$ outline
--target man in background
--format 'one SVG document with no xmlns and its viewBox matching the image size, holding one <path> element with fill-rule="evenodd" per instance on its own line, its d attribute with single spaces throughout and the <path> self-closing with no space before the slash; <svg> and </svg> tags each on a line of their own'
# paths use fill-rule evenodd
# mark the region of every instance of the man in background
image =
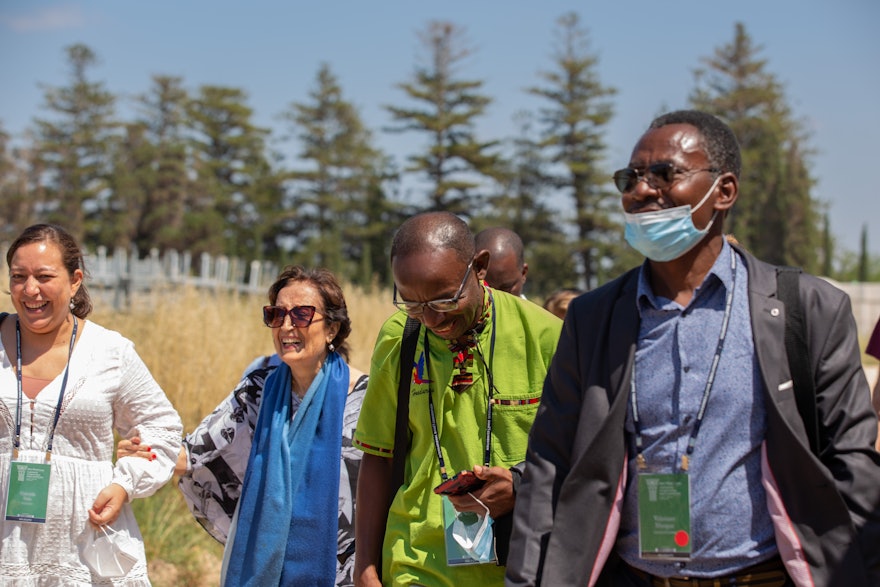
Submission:
<svg viewBox="0 0 880 587">
<path fill-rule="evenodd" d="M 489 264 L 485 278 L 486 283 L 491 287 L 524 298 L 523 289 L 528 271 L 528 264 L 524 262 L 524 248 L 523 243 L 519 235 L 510 229 L 500 227 L 486 228 L 475 236 L 475 246 L 477 251 L 485 250 L 489 251 Z"/>
</svg>

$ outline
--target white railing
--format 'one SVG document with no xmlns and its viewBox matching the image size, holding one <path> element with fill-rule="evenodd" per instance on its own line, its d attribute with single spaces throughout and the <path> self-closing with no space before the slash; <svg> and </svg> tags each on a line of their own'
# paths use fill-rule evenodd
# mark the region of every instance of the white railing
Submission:
<svg viewBox="0 0 880 587">
<path fill-rule="evenodd" d="M 196 264 L 191 253 L 169 250 L 162 254 L 156 249 L 152 249 L 147 257 L 140 259 L 137 249 L 128 250 L 119 246 L 110 255 L 107 248 L 102 246 L 85 255 L 85 264 L 90 276 L 88 283 L 90 289 L 114 292 L 113 304 L 116 308 L 128 303 L 132 292 L 147 291 L 164 286 L 190 286 L 247 293 L 264 294 L 279 270 L 275 263 L 255 260 L 248 262 L 225 256 L 213 256 L 207 253 L 200 254 Z"/>
</svg>

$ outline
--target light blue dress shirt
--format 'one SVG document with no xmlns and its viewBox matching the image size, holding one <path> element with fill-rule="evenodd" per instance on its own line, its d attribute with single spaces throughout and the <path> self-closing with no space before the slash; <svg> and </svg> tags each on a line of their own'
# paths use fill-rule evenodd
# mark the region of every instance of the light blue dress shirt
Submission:
<svg viewBox="0 0 880 587">
<path fill-rule="evenodd" d="M 635 361 L 635 381 L 643 450 L 650 473 L 681 473 L 681 462 L 697 416 L 721 330 L 727 292 L 733 283 L 730 255 L 736 255 L 736 276 L 729 327 L 704 417 L 690 461 L 692 545 L 691 559 L 687 562 L 646 560 L 639 557 L 635 435 L 630 401 L 625 425 L 628 445 L 628 480 L 616 550 L 628 564 L 657 576 L 705 577 L 732 574 L 775 555 L 777 550 L 761 478 L 761 447 L 766 431 L 765 392 L 753 346 L 748 297 L 748 275 L 742 258 L 725 241 L 720 255 L 686 307 L 654 294 L 649 281 L 650 264 L 642 265 L 636 300 L 641 321 Z"/>
</svg>

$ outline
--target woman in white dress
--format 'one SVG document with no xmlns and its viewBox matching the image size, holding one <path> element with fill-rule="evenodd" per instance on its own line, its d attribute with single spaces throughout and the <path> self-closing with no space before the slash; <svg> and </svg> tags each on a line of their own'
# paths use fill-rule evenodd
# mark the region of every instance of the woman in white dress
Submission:
<svg viewBox="0 0 880 587">
<path fill-rule="evenodd" d="M 60 226 L 41 224 L 29 227 L 14 241 L 7 254 L 9 291 L 16 314 L 4 315 L 0 327 L 0 584 L 20 586 L 73 585 L 150 586 L 141 536 L 129 500 L 151 495 L 170 479 L 180 446 L 182 424 L 177 413 L 136 352 L 131 341 L 86 319 L 92 307 L 85 285 L 82 252 L 72 236 Z M 126 545 L 121 569 L 95 571 L 92 537 L 103 536 L 105 530 Z M 114 429 L 124 436 L 137 434 L 150 444 L 155 459 L 122 459 L 113 465 Z"/>
</svg>

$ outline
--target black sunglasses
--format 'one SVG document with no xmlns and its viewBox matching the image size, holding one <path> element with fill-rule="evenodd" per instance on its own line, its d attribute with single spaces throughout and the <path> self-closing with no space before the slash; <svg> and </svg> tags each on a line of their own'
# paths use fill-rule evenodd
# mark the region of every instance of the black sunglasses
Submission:
<svg viewBox="0 0 880 587">
<path fill-rule="evenodd" d="M 263 306 L 263 320 L 266 326 L 273 328 L 278 328 L 282 326 L 287 315 L 289 315 L 293 326 L 300 328 L 306 328 L 311 324 L 316 313 L 316 308 L 313 306 L 295 306 L 289 309 L 279 306 Z"/>
<path fill-rule="evenodd" d="M 621 193 L 627 193 L 633 190 L 641 179 L 645 180 L 652 189 L 668 190 L 677 180 L 679 176 L 686 176 L 700 172 L 718 172 L 718 168 L 708 168 L 692 170 L 683 170 L 668 162 L 659 162 L 648 165 L 643 171 L 628 166 L 613 173 L 614 184 Z"/>
</svg>

